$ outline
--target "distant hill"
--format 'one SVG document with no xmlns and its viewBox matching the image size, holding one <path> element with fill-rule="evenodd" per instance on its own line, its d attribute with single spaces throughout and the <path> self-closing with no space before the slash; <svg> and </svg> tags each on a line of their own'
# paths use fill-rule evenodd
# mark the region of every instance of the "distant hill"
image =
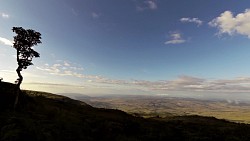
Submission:
<svg viewBox="0 0 250 141">
<path fill-rule="evenodd" d="M 21 140 L 44 141 L 52 141 L 56 140 L 65 141 L 119 141 L 164 141 L 168 140 L 175 141 L 179 140 L 198 141 L 213 141 L 218 140 L 222 141 L 235 140 L 246 141 L 250 139 L 250 125 L 244 124 L 239 124 L 218 119 L 211 117 L 189 116 L 179 116 L 166 119 L 156 117 L 148 119 L 133 116 L 119 110 L 115 110 L 99 108 L 95 108 L 85 103 L 62 96 L 48 93 L 31 91 L 22 91 L 16 111 L 13 111 L 13 104 L 15 96 L 15 85 L 1 82 L 0 85 L 0 104 L 1 108 L 0 115 L 0 141 L 17 141 Z"/>
</svg>

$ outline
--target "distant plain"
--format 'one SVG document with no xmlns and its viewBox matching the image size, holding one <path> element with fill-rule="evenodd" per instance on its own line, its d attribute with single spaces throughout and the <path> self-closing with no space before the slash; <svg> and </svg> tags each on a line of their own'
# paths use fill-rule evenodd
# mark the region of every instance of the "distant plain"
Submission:
<svg viewBox="0 0 250 141">
<path fill-rule="evenodd" d="M 250 102 L 237 101 L 219 100 L 204 100 L 188 98 L 179 98 L 160 96 L 105 96 L 101 97 L 78 97 L 78 99 L 87 103 L 95 107 L 101 108 L 118 109 L 134 115 L 148 118 L 155 117 L 168 118 L 173 116 L 194 115 L 207 116 L 211 116 L 215 117 L 219 119 L 224 119 L 230 121 L 244 123 L 250 123 Z"/>
</svg>

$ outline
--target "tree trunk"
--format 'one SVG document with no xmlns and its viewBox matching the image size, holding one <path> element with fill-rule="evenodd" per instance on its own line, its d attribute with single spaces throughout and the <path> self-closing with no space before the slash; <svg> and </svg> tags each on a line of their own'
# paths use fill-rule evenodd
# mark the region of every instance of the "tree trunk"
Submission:
<svg viewBox="0 0 250 141">
<path fill-rule="evenodd" d="M 16 97 L 14 105 L 14 110 L 15 110 L 18 103 L 20 92 L 20 86 L 23 80 L 23 78 L 21 74 L 21 69 L 19 66 L 16 70 L 17 73 L 19 78 L 18 79 L 16 86 Z"/>
<path fill-rule="evenodd" d="M 17 73 L 19 78 L 18 79 L 17 83 L 17 87 L 20 88 L 20 86 L 23 80 L 23 78 L 21 74 L 21 68 L 19 66 L 16 70 Z"/>
</svg>

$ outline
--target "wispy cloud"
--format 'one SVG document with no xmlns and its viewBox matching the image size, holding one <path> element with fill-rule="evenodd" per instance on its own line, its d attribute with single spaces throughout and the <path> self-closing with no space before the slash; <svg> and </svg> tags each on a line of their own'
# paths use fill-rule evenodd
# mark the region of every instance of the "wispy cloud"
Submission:
<svg viewBox="0 0 250 141">
<path fill-rule="evenodd" d="M 157 5 L 155 0 L 147 0 L 149 1 L 145 1 L 145 2 L 148 6 L 149 9 L 153 10 L 157 9 Z"/>
<path fill-rule="evenodd" d="M 68 61 L 58 60 L 57 59 L 57 63 L 51 65 L 47 64 L 44 64 L 44 65 L 40 67 L 37 67 L 35 68 L 46 73 L 57 76 L 63 76 L 61 77 L 68 76 L 78 78 L 86 81 L 91 83 L 108 84 L 106 85 L 112 84 L 114 85 L 119 84 L 119 85 L 123 84 L 128 84 L 129 82 L 122 80 L 111 79 L 101 76 L 97 75 L 93 75 L 85 74 L 83 72 L 84 69 L 83 68 L 78 66 L 75 64 Z"/>
<path fill-rule="evenodd" d="M 103 77 L 101 77 L 93 79 L 93 82 L 96 83 L 112 85 L 120 85 L 124 86 L 141 88 L 142 89 L 153 92 L 158 92 L 177 91 L 181 91 L 188 92 L 186 91 L 195 92 L 213 92 L 234 93 L 241 93 L 250 92 L 250 77 L 239 77 L 232 79 L 224 79 L 210 80 L 196 77 L 188 76 L 183 75 L 185 76 L 180 76 L 176 79 L 172 80 L 150 81 L 144 80 L 120 80 L 110 79 Z"/>
<path fill-rule="evenodd" d="M 202 25 L 203 21 L 199 20 L 198 18 L 194 18 L 184 17 L 186 18 L 181 18 L 180 21 L 184 23 L 194 23 L 198 25 L 196 26 L 198 26 Z"/>
<path fill-rule="evenodd" d="M 78 15 L 77 11 L 73 8 L 72 7 L 71 11 L 74 16 L 78 16 Z"/>
<path fill-rule="evenodd" d="M 158 0 L 145 0 L 141 3 L 138 3 L 136 7 L 137 11 L 152 10 L 156 10 L 158 8 L 157 1 Z"/>
<path fill-rule="evenodd" d="M 134 84 L 142 86 L 147 87 L 152 90 L 160 90 L 177 91 L 191 88 L 198 88 L 202 87 L 200 85 L 205 81 L 204 79 L 188 76 L 181 76 L 174 80 L 170 80 L 154 81 L 142 81 L 138 80 L 134 81 Z"/>
<path fill-rule="evenodd" d="M 248 36 L 249 39 L 250 37 L 250 9 L 246 9 L 243 13 L 240 13 L 235 16 L 233 14 L 231 11 L 226 11 L 222 13 L 221 14 L 221 15 L 217 17 L 208 23 L 211 27 L 215 27 L 219 30 L 217 34 L 219 35 L 223 34 L 227 34 L 231 36 L 235 34 L 238 34 Z"/>
<path fill-rule="evenodd" d="M 109 80 L 101 76 L 95 75 L 87 75 L 83 73 L 84 69 L 83 67 L 80 67 L 77 65 L 68 61 L 66 61 L 58 60 L 57 63 L 51 65 L 47 64 L 44 64 L 44 65 L 40 67 L 37 67 L 35 68 L 46 73 L 48 73 L 52 75 L 61 76 L 69 76 L 82 79 L 87 80 L 91 82 L 104 82 Z"/>
<path fill-rule="evenodd" d="M 186 40 L 182 38 L 181 34 L 177 32 L 173 32 L 175 33 L 171 33 L 170 36 L 170 40 L 169 40 L 165 42 L 166 46 L 168 44 L 179 44 L 187 42 L 186 41 Z"/>
<path fill-rule="evenodd" d="M 5 45 L 12 46 L 13 45 L 13 41 L 7 39 L 2 37 L 0 37 L 0 43 L 4 44 Z"/>
<path fill-rule="evenodd" d="M 10 17 L 8 14 L 4 13 L 0 13 L 1 17 L 7 19 Z"/>
<path fill-rule="evenodd" d="M 152 90 L 161 91 L 192 91 L 215 92 L 250 92 L 250 77 L 240 77 L 232 79 L 228 79 L 208 80 L 206 79 L 189 76 L 181 76 L 174 80 L 172 80 L 152 81 L 134 80 L 136 81 L 130 82 L 136 85 L 138 85 Z"/>
<path fill-rule="evenodd" d="M 97 12 L 92 12 L 91 15 L 93 19 L 98 19 L 99 18 L 101 14 L 95 13 Z"/>
<path fill-rule="evenodd" d="M 41 86 L 42 85 L 51 86 L 66 87 L 79 87 L 84 88 L 84 86 L 80 85 L 72 85 L 74 84 L 70 85 L 72 84 L 58 83 L 51 83 L 37 82 L 28 82 L 24 84 L 35 85 L 40 85 Z"/>
<path fill-rule="evenodd" d="M 80 78 L 84 78 L 86 77 L 82 74 L 78 72 L 85 70 L 81 67 L 75 66 L 74 64 L 67 61 L 65 61 L 59 60 L 58 63 L 52 64 L 54 65 L 44 64 L 44 66 L 40 67 L 35 67 L 39 70 L 41 70 L 45 72 L 48 72 L 49 74 L 63 76 L 72 76 Z"/>
</svg>

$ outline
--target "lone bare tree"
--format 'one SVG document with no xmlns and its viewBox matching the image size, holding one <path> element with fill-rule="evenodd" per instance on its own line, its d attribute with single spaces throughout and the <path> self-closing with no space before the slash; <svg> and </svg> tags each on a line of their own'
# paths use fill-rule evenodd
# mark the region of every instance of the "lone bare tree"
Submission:
<svg viewBox="0 0 250 141">
<path fill-rule="evenodd" d="M 18 77 L 17 85 L 19 89 L 23 79 L 23 75 L 22 77 L 21 72 L 23 69 L 27 69 L 28 66 L 33 65 L 32 61 L 33 57 L 40 57 L 40 54 L 33 49 L 34 46 L 39 44 L 43 42 L 40 41 L 41 37 L 41 34 L 31 29 L 24 29 L 21 27 L 13 27 L 13 32 L 14 32 L 18 35 L 14 36 L 14 40 L 13 47 L 16 49 L 17 53 L 16 55 L 17 59 L 18 66 L 16 70 L 17 73 L 19 78 Z"/>
</svg>

